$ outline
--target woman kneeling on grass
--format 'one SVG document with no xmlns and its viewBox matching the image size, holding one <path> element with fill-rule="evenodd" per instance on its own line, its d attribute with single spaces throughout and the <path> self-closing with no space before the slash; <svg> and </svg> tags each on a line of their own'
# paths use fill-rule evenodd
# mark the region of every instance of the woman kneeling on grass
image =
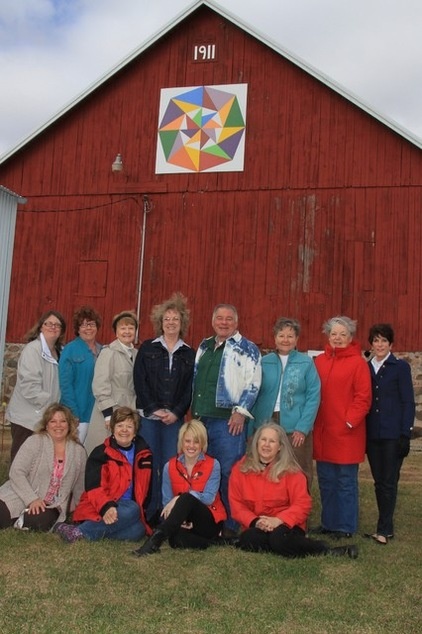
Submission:
<svg viewBox="0 0 422 634">
<path fill-rule="evenodd" d="M 50 531 L 57 521 L 63 521 L 71 507 L 78 502 L 83 490 L 83 482 L 86 460 L 86 452 L 79 442 L 77 430 L 77 422 L 71 411 L 66 407 L 58 403 L 52 403 L 45 411 L 35 433 L 22 444 L 11 465 L 9 479 L 0 488 L 0 528 L 16 527 L 22 529 L 32 529 L 42 531 Z"/>
<path fill-rule="evenodd" d="M 229 482 L 229 499 L 233 517 L 241 524 L 242 528 L 238 546 L 243 550 L 257 552 L 261 551 L 270 552 L 287 557 L 301 557 L 330 554 L 336 556 L 346 555 L 354 559 L 358 556 L 357 546 L 353 545 L 330 548 L 325 542 L 307 538 L 305 532 L 305 525 L 311 510 L 311 498 L 308 492 L 306 477 L 296 461 L 285 431 L 277 423 L 269 422 L 260 427 L 256 432 L 246 455 L 233 468 Z"/>
<path fill-rule="evenodd" d="M 227 516 L 219 494 L 221 471 L 219 462 L 206 454 L 207 446 L 207 432 L 203 424 L 196 419 L 183 424 L 178 435 L 177 456 L 172 458 L 164 467 L 162 491 L 164 508 L 161 514 L 164 520 L 142 547 L 132 553 L 138 557 L 158 552 L 162 543 L 168 539 L 171 547 L 204 549 L 214 543 L 219 543 L 218 538 L 223 522 Z"/>
<path fill-rule="evenodd" d="M 55 530 L 68 543 L 84 538 L 92 542 L 104 538 L 137 541 L 152 530 L 145 521 L 144 504 L 150 487 L 152 459 L 151 452 L 143 438 L 137 435 L 139 416 L 137 412 L 128 407 L 120 407 L 113 412 L 110 422 L 111 437 L 105 439 L 104 443 L 93 450 L 88 458 L 85 476 L 85 490 L 73 515 L 73 521 L 80 524 L 59 524 Z"/>
</svg>

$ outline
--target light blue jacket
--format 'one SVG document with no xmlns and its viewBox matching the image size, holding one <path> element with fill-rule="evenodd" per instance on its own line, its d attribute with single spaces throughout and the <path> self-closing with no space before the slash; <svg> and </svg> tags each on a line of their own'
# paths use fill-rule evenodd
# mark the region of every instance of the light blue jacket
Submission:
<svg viewBox="0 0 422 634">
<path fill-rule="evenodd" d="M 252 417 L 251 411 L 260 388 L 262 372 L 261 365 L 261 353 L 255 344 L 237 332 L 226 340 L 222 357 L 216 391 L 216 406 L 223 408 L 237 407 L 239 412 L 247 417 Z M 207 348 L 206 340 L 202 341 L 196 353 L 194 376 L 195 380 L 199 360 Z"/>
<path fill-rule="evenodd" d="M 277 353 L 270 353 L 262 358 L 262 382 L 260 391 L 252 412 L 255 419 L 253 429 L 255 429 L 271 418 L 273 413 L 280 387 L 280 383 L 283 377 L 280 402 L 280 423 L 286 432 L 300 431 L 306 435 L 312 430 L 320 402 L 320 380 L 313 360 L 306 354 L 293 350 L 289 354 L 284 373 L 280 357 Z"/>
<path fill-rule="evenodd" d="M 79 337 L 77 337 L 65 346 L 60 357 L 59 364 L 59 374 L 61 394 L 61 403 L 70 408 L 74 416 L 78 418 L 80 422 L 89 422 L 90 420 L 95 401 L 92 389 L 92 383 L 96 358 L 86 343 Z M 99 350 L 101 344 L 96 344 Z"/>
</svg>

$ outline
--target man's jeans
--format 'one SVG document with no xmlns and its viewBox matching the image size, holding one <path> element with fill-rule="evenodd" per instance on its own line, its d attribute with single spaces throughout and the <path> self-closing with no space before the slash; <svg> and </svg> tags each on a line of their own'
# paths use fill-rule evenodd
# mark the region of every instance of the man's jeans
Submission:
<svg viewBox="0 0 422 634">
<path fill-rule="evenodd" d="M 207 454 L 215 458 L 219 461 L 221 468 L 221 478 L 220 491 L 223 503 L 226 509 L 228 517 L 224 525 L 233 530 L 237 530 L 238 524 L 231 516 L 228 495 L 228 482 L 232 467 L 245 454 L 246 446 L 247 424 L 245 423 L 243 432 L 239 435 L 234 436 L 229 433 L 228 423 L 228 419 L 215 418 L 209 417 L 201 417 L 200 419 L 207 429 L 208 437 L 208 445 Z"/>
</svg>

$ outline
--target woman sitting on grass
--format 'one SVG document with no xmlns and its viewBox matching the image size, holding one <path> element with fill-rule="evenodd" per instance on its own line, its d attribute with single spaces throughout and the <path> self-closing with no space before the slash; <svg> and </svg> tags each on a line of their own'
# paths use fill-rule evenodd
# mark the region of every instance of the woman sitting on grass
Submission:
<svg viewBox="0 0 422 634">
<path fill-rule="evenodd" d="M 300 557 L 330 554 L 336 556 L 346 555 L 355 559 L 358 554 L 356 545 L 352 545 L 330 548 L 325 542 L 307 538 L 305 532 L 305 525 L 311 510 L 311 498 L 308 492 L 306 477 L 296 461 L 285 431 L 278 424 L 271 422 L 265 424 L 256 431 L 246 455 L 233 468 L 229 482 L 229 498 L 232 515 L 243 526 L 238 545 L 243 550 L 257 552 L 270 552 L 287 557 Z"/>
<path fill-rule="evenodd" d="M 148 494 L 151 477 L 151 452 L 142 437 L 137 435 L 139 416 L 137 412 L 128 407 L 120 407 L 113 412 L 110 422 L 111 437 L 105 439 L 104 443 L 93 450 L 87 460 L 85 479 L 85 490 L 73 516 L 73 521 L 79 524 L 60 524 L 56 530 L 64 540 L 71 543 L 84 538 L 92 542 L 103 538 L 137 541 L 152 530 L 145 521 L 144 504 Z"/>
<path fill-rule="evenodd" d="M 70 507 L 71 499 L 74 507 L 82 493 L 86 459 L 86 452 L 79 442 L 76 419 L 68 408 L 58 403 L 53 403 L 46 409 L 36 432 L 25 441 L 18 451 L 10 469 L 9 478 L 0 488 L 0 528 L 7 528 L 15 525 L 16 528 L 49 531 L 58 520 L 63 521 Z"/>
<path fill-rule="evenodd" d="M 179 454 L 168 461 L 164 467 L 162 492 L 164 507 L 161 515 L 164 520 L 142 547 L 132 553 L 138 557 L 158 552 L 162 543 L 168 539 L 171 547 L 204 549 L 216 542 L 223 523 L 227 516 L 219 492 L 221 471 L 219 462 L 206 454 L 207 446 L 207 434 L 205 426 L 199 420 L 192 420 L 183 424 L 179 432 L 177 450 Z"/>
</svg>

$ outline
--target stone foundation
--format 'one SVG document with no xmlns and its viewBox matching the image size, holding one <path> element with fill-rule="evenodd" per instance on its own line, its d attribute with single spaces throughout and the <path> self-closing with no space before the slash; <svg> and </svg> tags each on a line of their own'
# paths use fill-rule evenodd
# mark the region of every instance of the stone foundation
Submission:
<svg viewBox="0 0 422 634">
<path fill-rule="evenodd" d="M 1 402 L 8 402 L 16 382 L 16 377 L 17 363 L 19 356 L 24 344 L 6 344 L 4 357 L 3 378 L 1 389 Z M 395 352 L 396 356 L 404 359 L 410 364 L 415 392 L 416 408 L 416 424 L 422 425 L 422 352 L 398 353 Z"/>
</svg>

